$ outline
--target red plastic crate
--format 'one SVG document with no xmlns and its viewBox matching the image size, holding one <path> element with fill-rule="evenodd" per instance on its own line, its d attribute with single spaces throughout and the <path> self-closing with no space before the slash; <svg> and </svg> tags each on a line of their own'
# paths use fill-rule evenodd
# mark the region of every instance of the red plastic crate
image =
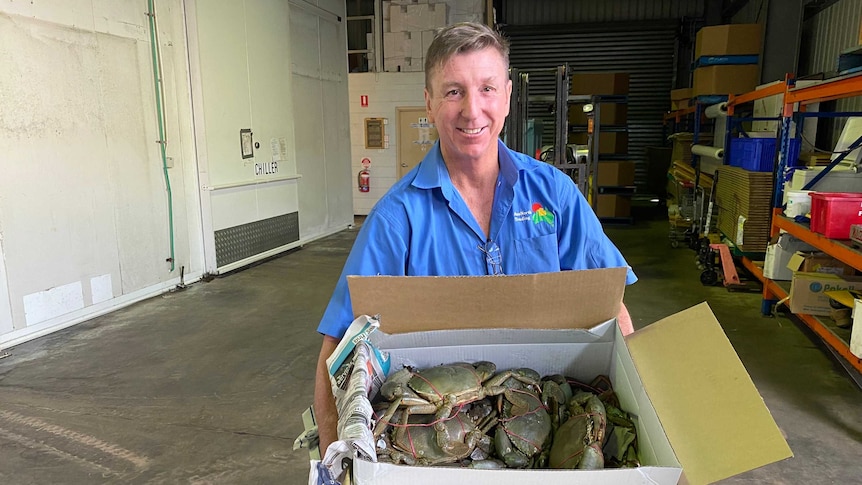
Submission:
<svg viewBox="0 0 862 485">
<path fill-rule="evenodd" d="M 811 230 L 832 239 L 849 239 L 851 224 L 862 224 L 862 193 L 838 193 L 810 192 L 810 196 L 812 200 L 810 226 Z"/>
</svg>

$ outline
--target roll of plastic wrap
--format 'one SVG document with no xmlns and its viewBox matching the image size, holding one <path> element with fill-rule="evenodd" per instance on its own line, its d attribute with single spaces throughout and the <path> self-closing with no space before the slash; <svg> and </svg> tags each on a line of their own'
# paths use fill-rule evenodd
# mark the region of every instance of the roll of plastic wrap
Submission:
<svg viewBox="0 0 862 485">
<path fill-rule="evenodd" d="M 707 118 L 727 117 L 727 102 L 722 102 L 710 106 L 705 109 L 704 113 Z"/>
<path fill-rule="evenodd" d="M 695 155 L 709 157 L 717 159 L 722 160 L 724 155 L 724 150 L 725 149 L 711 146 L 700 145 L 694 144 L 696 145 L 692 145 L 691 153 Z"/>
</svg>

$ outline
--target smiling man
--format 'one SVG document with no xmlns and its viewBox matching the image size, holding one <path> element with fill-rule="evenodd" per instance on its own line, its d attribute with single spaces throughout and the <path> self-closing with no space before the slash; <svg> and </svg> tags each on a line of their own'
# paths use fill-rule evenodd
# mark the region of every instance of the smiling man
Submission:
<svg viewBox="0 0 862 485">
<path fill-rule="evenodd" d="M 552 166 L 508 149 L 499 139 L 508 112 L 512 86 L 508 72 L 508 42 L 497 33 L 483 24 L 463 23 L 440 30 L 427 51 L 425 99 L 430 122 L 435 123 L 440 139 L 419 165 L 397 182 L 372 209 L 362 226 L 317 331 L 324 335 L 316 373 L 315 406 L 322 452 L 336 438 L 336 413 L 325 362 L 353 319 L 346 278 L 350 275 L 442 276 L 519 274 L 629 266 L 605 234 L 593 211 L 570 178 Z M 624 306 L 618 320 L 623 334 L 632 332 L 631 320 Z M 629 267 L 626 283 L 635 283 L 636 277 Z"/>
</svg>

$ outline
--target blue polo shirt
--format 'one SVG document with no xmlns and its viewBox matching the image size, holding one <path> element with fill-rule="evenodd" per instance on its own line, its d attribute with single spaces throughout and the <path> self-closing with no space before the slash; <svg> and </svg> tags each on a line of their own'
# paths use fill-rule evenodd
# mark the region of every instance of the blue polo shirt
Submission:
<svg viewBox="0 0 862 485">
<path fill-rule="evenodd" d="M 453 185 L 442 157 L 438 142 L 420 163 L 392 187 L 376 204 L 363 223 L 318 329 L 320 333 L 340 339 L 353 319 L 346 275 L 438 276 L 504 274 L 508 275 L 628 266 L 627 285 L 638 280 L 620 252 L 605 234 L 594 212 L 569 176 L 552 166 L 511 150 L 499 141 L 500 172 L 495 193 L 489 235 L 484 234 L 466 204 Z"/>
</svg>

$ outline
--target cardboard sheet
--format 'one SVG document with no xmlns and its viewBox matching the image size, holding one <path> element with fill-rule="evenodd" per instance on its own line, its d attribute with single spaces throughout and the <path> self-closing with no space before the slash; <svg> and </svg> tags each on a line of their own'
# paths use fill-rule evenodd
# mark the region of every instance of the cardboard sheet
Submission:
<svg viewBox="0 0 862 485">
<path fill-rule="evenodd" d="M 650 398 L 684 471 L 684 475 L 690 483 L 710 483 L 792 456 L 790 449 L 715 317 L 705 303 L 657 322 L 629 336 L 626 341 L 646 391 Z"/>
<path fill-rule="evenodd" d="M 419 277 L 365 276 L 349 276 L 348 281 L 354 315 L 381 315 L 381 330 L 390 334 L 458 328 L 534 328 L 541 329 L 564 328 L 589 328 L 616 317 L 623 297 L 626 268 L 603 269 L 506 276 Z"/>
</svg>

